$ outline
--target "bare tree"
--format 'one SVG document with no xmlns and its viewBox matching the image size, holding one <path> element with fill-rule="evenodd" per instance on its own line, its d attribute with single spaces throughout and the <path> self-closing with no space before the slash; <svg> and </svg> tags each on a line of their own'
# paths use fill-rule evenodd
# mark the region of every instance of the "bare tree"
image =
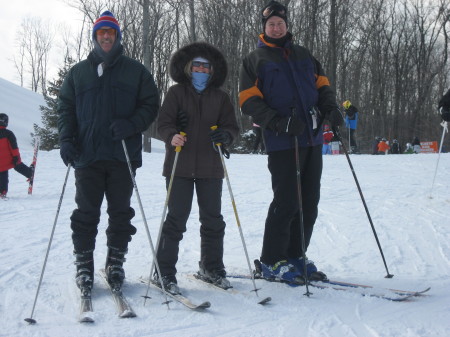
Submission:
<svg viewBox="0 0 450 337">
<path fill-rule="evenodd" d="M 28 18 L 23 19 L 17 38 L 20 46 L 21 59 L 25 59 L 27 65 L 23 65 L 22 60 L 18 65 L 19 76 L 23 79 L 24 72 L 23 69 L 31 75 L 30 84 L 31 90 L 36 92 L 39 91 L 44 94 L 46 94 L 47 63 L 52 43 L 53 35 L 50 30 L 50 26 L 49 22 L 44 23 L 40 18 L 26 17 Z"/>
</svg>

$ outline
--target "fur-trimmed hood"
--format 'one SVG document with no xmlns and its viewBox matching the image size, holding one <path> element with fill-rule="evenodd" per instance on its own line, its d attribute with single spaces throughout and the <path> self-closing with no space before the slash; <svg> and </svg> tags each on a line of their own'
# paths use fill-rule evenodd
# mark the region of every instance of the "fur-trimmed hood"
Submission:
<svg viewBox="0 0 450 337">
<path fill-rule="evenodd" d="M 227 75 L 227 63 L 222 53 L 215 47 L 205 42 L 196 42 L 184 46 L 175 52 L 172 57 L 169 64 L 169 73 L 171 78 L 176 82 L 180 84 L 191 84 L 191 79 L 185 72 L 185 68 L 188 62 L 192 61 L 196 57 L 202 57 L 210 61 L 213 70 L 212 75 L 208 83 L 208 87 L 220 88 L 225 82 Z"/>
</svg>

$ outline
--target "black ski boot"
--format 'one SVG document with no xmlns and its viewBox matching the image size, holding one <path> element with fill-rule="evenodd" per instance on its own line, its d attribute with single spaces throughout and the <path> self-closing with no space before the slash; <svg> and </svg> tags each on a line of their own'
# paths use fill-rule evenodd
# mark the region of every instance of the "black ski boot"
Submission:
<svg viewBox="0 0 450 337">
<path fill-rule="evenodd" d="M 105 271 L 107 278 L 107 280 L 111 287 L 114 291 L 118 291 L 121 289 L 123 282 L 125 278 L 125 274 L 122 263 L 126 261 L 125 256 L 127 252 L 127 249 L 123 250 L 116 248 L 112 247 L 108 247 L 108 252 L 106 260 Z"/>
<path fill-rule="evenodd" d="M 226 273 L 225 269 L 219 269 L 209 270 L 205 269 L 201 262 L 199 262 L 199 272 L 198 270 L 196 277 L 204 281 L 215 285 L 216 286 L 226 290 L 227 289 L 232 288 L 232 286 L 228 279 L 226 277 Z"/>
<path fill-rule="evenodd" d="M 82 293 L 88 295 L 93 287 L 94 275 L 94 267 L 93 250 L 88 251 L 80 252 L 76 253 L 74 250 L 74 255 L 76 260 L 74 264 L 75 264 L 77 269 L 76 278 L 76 283 L 78 287 Z"/>
<path fill-rule="evenodd" d="M 162 277 L 162 282 L 164 286 L 165 291 L 174 295 L 182 294 L 177 284 L 177 280 L 175 275 L 165 275 L 163 276 Z M 161 285 L 159 277 L 157 271 L 155 271 L 153 275 L 153 279 L 152 282 L 161 289 Z"/>
</svg>

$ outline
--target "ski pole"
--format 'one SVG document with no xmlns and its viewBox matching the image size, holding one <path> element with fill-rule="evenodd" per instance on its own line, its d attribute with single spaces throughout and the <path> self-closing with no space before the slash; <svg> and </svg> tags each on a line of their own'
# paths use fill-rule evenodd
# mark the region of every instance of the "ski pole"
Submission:
<svg viewBox="0 0 450 337">
<path fill-rule="evenodd" d="M 299 207 L 299 218 L 301 234 L 302 240 L 301 239 L 302 251 L 302 257 L 304 262 L 303 271 L 304 276 L 305 280 L 306 291 L 305 295 L 309 297 L 312 293 L 309 291 L 307 269 L 306 247 L 304 230 L 303 211 L 302 203 L 301 180 L 301 174 L 299 154 L 299 149 L 298 140 L 297 136 L 294 136 L 295 148 L 296 171 L 297 183 L 297 191 Z M 292 114 L 292 118 L 296 118 L 295 113 L 295 107 L 291 107 Z"/>
<path fill-rule="evenodd" d="M 40 277 L 33 305 L 30 318 L 23 319 L 30 324 L 35 324 L 36 320 L 33 317 L 34 312 L 37 301 L 41 286 L 49 254 L 57 222 L 66 186 L 71 165 L 69 162 L 66 174 L 59 201 L 55 218 L 50 237 L 45 257 Z"/>
<path fill-rule="evenodd" d="M 379 250 L 381 254 L 382 258 L 387 274 L 384 278 L 391 278 L 395 275 L 389 273 L 385 258 L 378 238 L 376 231 L 369 212 L 368 208 L 355 172 L 346 148 L 343 142 L 339 131 L 338 128 L 333 128 L 333 132 L 338 138 L 338 139 L 342 146 L 348 162 L 353 176 L 359 192 L 362 201 L 369 221 L 377 243 Z"/>
<path fill-rule="evenodd" d="M 230 182 L 223 156 L 222 149 L 222 143 L 215 143 L 218 149 L 224 172 L 225 177 L 227 182 L 228 189 L 230 196 L 238 228 L 246 257 L 247 262 L 250 274 L 254 289 L 253 290 L 258 298 L 259 297 L 258 292 L 259 289 L 257 288 L 251 266 L 248 253 L 239 218 L 234 198 Z M 217 126 L 216 125 L 209 128 L 212 130 L 216 130 Z M 261 303 L 263 302 L 258 302 Z"/>
<path fill-rule="evenodd" d="M 122 139 L 122 144 L 126 158 L 130 174 L 136 195 L 140 209 L 149 242 L 153 256 L 154 262 L 156 265 L 157 270 L 159 274 L 159 280 L 161 287 L 163 293 L 165 297 L 165 302 L 162 304 L 166 304 L 169 309 L 169 305 L 170 301 L 168 300 L 166 291 L 163 284 L 159 268 L 159 264 L 157 263 L 155 250 L 154 248 L 149 229 L 144 212 L 141 200 L 139 193 L 134 175 L 128 153 L 125 141 L 126 140 Z M 150 278 L 149 281 L 147 291 L 145 298 L 148 298 L 148 290 L 150 286 Z"/>
<path fill-rule="evenodd" d="M 434 185 L 438 167 L 439 162 L 442 148 L 444 140 L 445 134 L 447 131 L 448 133 L 448 125 L 447 121 L 443 121 L 441 124 L 441 125 L 443 128 L 443 130 L 440 144 L 437 162 L 436 165 L 434 176 L 430 192 L 429 198 L 432 199 L 432 192 Z"/>
<path fill-rule="evenodd" d="M 171 174 L 168 187 L 167 188 L 167 192 L 164 206 L 160 224 L 159 231 L 157 239 L 156 248 L 156 252 L 158 251 L 163 225 L 166 215 L 167 210 L 173 182 L 174 176 L 176 170 L 178 158 L 182 148 L 182 146 L 176 146 L 175 149 L 175 156 Z M 153 274 L 155 264 L 153 262 L 152 265 L 150 272 L 149 279 L 150 279 L 152 274 Z M 182 136 L 186 136 L 185 132 L 181 131 L 180 134 Z"/>
</svg>

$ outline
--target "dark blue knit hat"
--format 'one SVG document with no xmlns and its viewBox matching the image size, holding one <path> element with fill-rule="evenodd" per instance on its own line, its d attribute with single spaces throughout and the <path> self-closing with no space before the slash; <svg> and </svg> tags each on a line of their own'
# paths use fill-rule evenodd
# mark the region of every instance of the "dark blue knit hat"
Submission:
<svg viewBox="0 0 450 337">
<path fill-rule="evenodd" d="M 120 41 L 121 39 L 121 33 L 119 23 L 112 13 L 110 11 L 106 11 L 101 14 L 101 15 L 94 23 L 92 35 L 93 40 L 95 41 L 96 39 L 96 31 L 102 27 L 107 27 L 114 28 L 117 32 L 117 37 Z"/>
</svg>

